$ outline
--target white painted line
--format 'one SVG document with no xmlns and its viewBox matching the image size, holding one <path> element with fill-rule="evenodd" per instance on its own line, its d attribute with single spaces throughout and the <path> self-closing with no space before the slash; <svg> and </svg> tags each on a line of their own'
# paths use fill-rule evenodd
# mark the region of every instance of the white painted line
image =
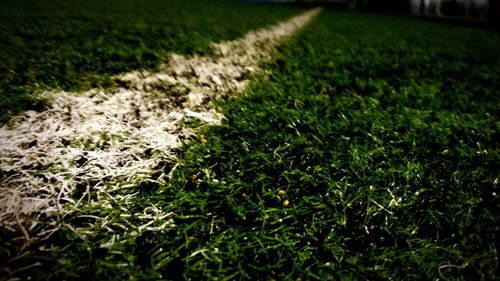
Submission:
<svg viewBox="0 0 500 281">
<path fill-rule="evenodd" d="M 302 28 L 319 10 L 315 8 L 274 26 L 249 33 L 241 39 L 212 45 L 214 54 L 210 56 L 190 56 L 172 55 L 159 72 L 135 71 L 117 77 L 126 85 L 110 92 L 95 89 L 85 93 L 51 92 L 44 93 L 51 101 L 50 108 L 42 112 L 27 112 L 18 118 L 13 127 L 0 128 L 0 227 L 8 231 L 22 235 L 21 239 L 27 243 L 44 239 L 66 215 L 78 209 L 82 202 L 104 204 L 105 197 L 94 198 L 90 194 L 109 194 L 120 189 L 126 189 L 144 182 L 153 181 L 161 182 L 166 175 L 151 175 L 167 164 L 175 162 L 176 156 L 173 150 L 180 148 L 184 139 L 194 135 L 193 128 L 183 124 L 188 118 L 196 118 L 207 124 L 219 124 L 222 117 L 211 105 L 213 100 L 244 90 L 249 83 L 248 74 L 257 71 L 261 63 L 271 58 L 276 46 L 285 39 Z M 151 223 L 151 216 L 144 216 L 144 227 Z M 76 191 L 81 195 L 81 201 L 70 195 Z"/>
</svg>

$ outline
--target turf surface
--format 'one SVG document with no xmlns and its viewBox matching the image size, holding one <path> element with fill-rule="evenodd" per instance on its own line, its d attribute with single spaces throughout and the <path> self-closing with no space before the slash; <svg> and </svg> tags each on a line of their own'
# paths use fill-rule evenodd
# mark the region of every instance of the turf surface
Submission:
<svg viewBox="0 0 500 281">
<path fill-rule="evenodd" d="M 498 278 L 500 269 L 497 258 L 499 229 L 498 146 L 498 92 L 500 88 L 499 35 L 481 31 L 383 16 L 324 12 L 319 20 L 300 37 L 282 49 L 268 80 L 255 82 L 247 96 L 224 104 L 227 120 L 223 126 L 211 128 L 204 132 L 207 142 L 187 149 L 181 158 L 182 167 L 177 170 L 173 181 L 161 191 L 166 200 L 165 207 L 178 214 L 193 217 L 192 221 L 179 221 L 178 230 L 167 238 L 154 238 L 150 241 L 169 240 L 162 247 L 174 249 L 171 256 L 183 267 L 184 277 L 220 277 L 294 279 L 351 279 L 472 280 Z"/>
<path fill-rule="evenodd" d="M 257 77 L 245 96 L 222 102 L 220 106 L 227 119 L 223 125 L 206 128 L 183 150 L 171 180 L 163 185 L 142 185 L 135 188 L 138 194 L 124 206 L 102 206 L 96 203 L 83 210 L 87 217 L 74 217 L 73 224 L 100 221 L 83 239 L 74 231 L 59 231 L 40 248 L 18 261 L 18 265 L 29 265 L 38 260 L 43 264 L 21 272 L 36 279 L 179 279 L 244 279 L 437 280 L 491 280 L 500 277 L 498 258 L 500 226 L 498 188 L 499 140 L 498 92 L 500 87 L 499 35 L 485 31 L 426 23 L 397 17 L 324 11 L 305 32 L 281 48 L 277 59 L 266 67 L 271 71 L 267 77 Z M 121 208 L 140 214 L 146 206 L 154 206 L 148 212 L 158 214 L 152 229 L 137 235 L 128 231 L 135 218 L 123 218 Z M 158 171 L 168 173 L 172 167 L 167 165 Z M 128 196 L 119 192 L 113 196 Z"/>
<path fill-rule="evenodd" d="M 2 1 L 0 12 L 0 123 L 6 121 L 14 115 L 25 109 L 42 109 L 44 104 L 37 94 L 40 90 L 57 88 L 65 90 L 81 91 L 96 87 L 107 87 L 113 85 L 112 75 L 141 68 L 153 68 L 165 61 L 167 53 L 208 53 L 210 43 L 238 38 L 248 31 L 280 21 L 301 10 L 290 7 L 284 8 L 279 5 L 255 4 L 226 0 L 211 1 L 205 0 L 140 0 L 136 1 L 124 0 L 111 1 L 89 0 L 66 1 L 62 0 L 49 1 L 19 0 Z"/>
</svg>

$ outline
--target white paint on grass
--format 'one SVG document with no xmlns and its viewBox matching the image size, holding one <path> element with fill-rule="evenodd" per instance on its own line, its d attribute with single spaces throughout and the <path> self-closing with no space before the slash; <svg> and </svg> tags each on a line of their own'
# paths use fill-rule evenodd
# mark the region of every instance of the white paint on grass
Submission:
<svg viewBox="0 0 500 281">
<path fill-rule="evenodd" d="M 44 239 L 60 227 L 74 228 L 63 219 L 73 212 L 77 212 L 83 204 L 107 204 L 105 200 L 120 200 L 113 193 L 136 187 L 146 182 L 162 182 L 168 175 L 156 173 L 163 170 L 167 173 L 176 158 L 174 150 L 180 148 L 184 140 L 194 136 L 194 129 L 184 123 L 191 117 L 207 124 L 219 124 L 223 116 L 213 108 L 212 101 L 236 92 L 240 92 L 249 84 L 248 75 L 258 70 L 261 63 L 271 58 L 277 44 L 304 26 L 319 10 L 315 9 L 296 16 L 287 21 L 268 28 L 252 32 L 238 40 L 214 44 L 212 56 L 190 56 L 172 55 L 159 72 L 135 71 L 120 76 L 123 87 L 110 91 L 95 89 L 85 93 L 49 92 L 44 94 L 51 102 L 50 108 L 42 112 L 27 112 L 18 118 L 13 126 L 0 128 L 0 226 L 4 231 L 22 234 L 19 240 L 27 244 Z M 136 216 L 144 219 L 142 226 L 151 225 L 151 216 Z M 134 233 L 146 228 L 137 227 Z M 129 195 L 120 197 L 129 199 Z"/>
</svg>

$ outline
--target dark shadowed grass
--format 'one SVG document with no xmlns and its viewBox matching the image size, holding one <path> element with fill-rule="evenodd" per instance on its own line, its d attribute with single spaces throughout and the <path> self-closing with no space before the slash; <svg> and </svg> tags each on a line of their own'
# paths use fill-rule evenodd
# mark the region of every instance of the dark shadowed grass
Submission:
<svg viewBox="0 0 500 281">
<path fill-rule="evenodd" d="M 227 119 L 223 125 L 203 129 L 199 139 L 186 146 L 171 180 L 164 185 L 144 185 L 126 192 L 141 192 L 126 206 L 95 206 L 83 211 L 102 219 L 114 232 L 97 226 L 83 239 L 70 231 L 59 232 L 39 250 L 21 262 L 43 261 L 42 265 L 23 272 L 39 279 L 71 279 L 84 278 L 114 280 L 132 277 L 138 279 L 256 279 L 427 280 L 491 280 L 500 277 L 498 257 L 500 227 L 499 206 L 498 92 L 500 88 L 499 37 L 492 33 L 389 17 L 329 12 L 325 11 L 303 34 L 281 48 L 278 58 L 268 66 L 272 71 L 267 78 L 257 77 L 246 95 L 220 104 Z M 122 217 L 120 207 L 139 214 L 148 205 L 154 205 L 170 215 L 153 222 L 159 227 L 173 220 L 163 231 L 145 231 L 135 235 L 126 231 L 135 219 Z M 119 237 L 112 246 L 101 246 L 113 238 L 112 233 Z M 170 172 L 171 165 L 158 172 Z M 120 190 L 115 196 L 127 195 Z"/>
<path fill-rule="evenodd" d="M 299 11 L 299 9 L 266 4 L 253 5 L 239 1 L 221 0 L 216 1 L 200 0 L 140 0 L 136 1 L 124 0 L 113 1 L 85 0 L 68 1 L 62 0 L 49 1 L 17 0 L 2 1 L 0 12 L 0 122 L 4 122 L 21 110 L 28 109 L 41 109 L 44 105 L 42 100 L 36 98 L 36 91 L 54 88 L 66 90 L 81 91 L 96 87 L 107 87 L 114 84 L 111 77 L 115 74 L 132 70 L 155 67 L 165 61 L 168 53 L 207 53 L 211 42 L 238 38 L 248 31 L 280 21 Z"/>
</svg>

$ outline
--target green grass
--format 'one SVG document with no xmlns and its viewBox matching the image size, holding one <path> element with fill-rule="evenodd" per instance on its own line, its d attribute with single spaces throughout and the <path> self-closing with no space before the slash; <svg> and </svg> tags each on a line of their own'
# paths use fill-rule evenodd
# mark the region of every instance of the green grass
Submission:
<svg viewBox="0 0 500 281">
<path fill-rule="evenodd" d="M 115 1 L 85 0 L 66 1 L 62 0 L 8 0 L 2 2 L 0 13 L 0 124 L 24 109 L 41 109 L 44 105 L 42 100 L 36 98 L 36 91 L 57 88 L 65 90 L 80 91 L 96 87 L 107 87 L 114 84 L 111 75 L 141 68 L 153 68 L 165 60 L 167 53 L 206 53 L 211 42 L 234 39 L 253 29 L 271 24 L 284 19 L 299 11 L 298 9 L 263 4 L 257 5 L 227 0 L 212 1 L 204 0 L 119 0 Z"/>
<path fill-rule="evenodd" d="M 85 279 L 112 280 L 127 279 L 255 279 L 424 280 L 490 280 L 500 277 L 498 257 L 500 231 L 498 169 L 500 63 L 498 53 L 500 37 L 494 33 L 387 16 L 324 11 L 305 32 L 281 48 L 275 61 L 266 66 L 273 72 L 266 77 L 256 77 L 246 95 L 220 103 L 227 119 L 223 125 L 202 129 L 207 143 L 194 140 L 181 152 L 179 164 L 170 181 L 162 185 L 147 184 L 110 195 L 119 197 L 134 192 L 140 193 L 125 205 L 102 206 L 92 203 L 80 212 L 105 218 L 83 239 L 67 229 L 56 233 L 44 246 L 46 250 L 36 250 L 17 262 L 19 267 L 43 260 L 42 265 L 23 272 L 37 280 Z M 154 226 L 164 226 L 161 231 L 127 231 L 119 225 L 133 225 L 146 206 L 154 205 L 171 215 L 154 220 Z M 71 214 L 68 219 L 75 225 L 83 225 L 95 219 Z M 109 248 L 100 246 L 114 235 L 119 239 Z M 168 172 L 172 167 L 167 165 L 157 172 Z"/>
<path fill-rule="evenodd" d="M 498 278 L 500 267 L 498 263 L 499 233 L 498 164 L 500 65 L 498 50 L 500 39 L 497 34 L 443 25 L 437 25 L 389 17 L 326 12 L 304 35 L 282 49 L 280 57 L 272 66 L 273 72 L 267 81 L 254 83 L 247 97 L 222 105 L 228 120 L 223 126 L 207 129 L 209 143 L 189 148 L 180 159 L 183 164 L 166 190 L 168 202 L 176 202 L 168 209 L 184 215 L 207 216 L 192 223 L 180 224 L 178 233 L 187 233 L 185 237 L 171 236 L 187 255 L 198 249 L 207 249 L 206 256 L 187 258 L 181 254 L 177 256 L 184 266 L 185 277 L 226 276 L 298 279 L 351 279 L 473 280 Z M 215 224 L 216 232 L 209 235 L 210 224 Z M 195 173 L 200 181 L 193 184 L 191 177 Z M 279 189 L 286 191 L 286 196 L 278 196 Z M 289 206 L 283 206 L 284 199 L 290 200 Z"/>
</svg>

